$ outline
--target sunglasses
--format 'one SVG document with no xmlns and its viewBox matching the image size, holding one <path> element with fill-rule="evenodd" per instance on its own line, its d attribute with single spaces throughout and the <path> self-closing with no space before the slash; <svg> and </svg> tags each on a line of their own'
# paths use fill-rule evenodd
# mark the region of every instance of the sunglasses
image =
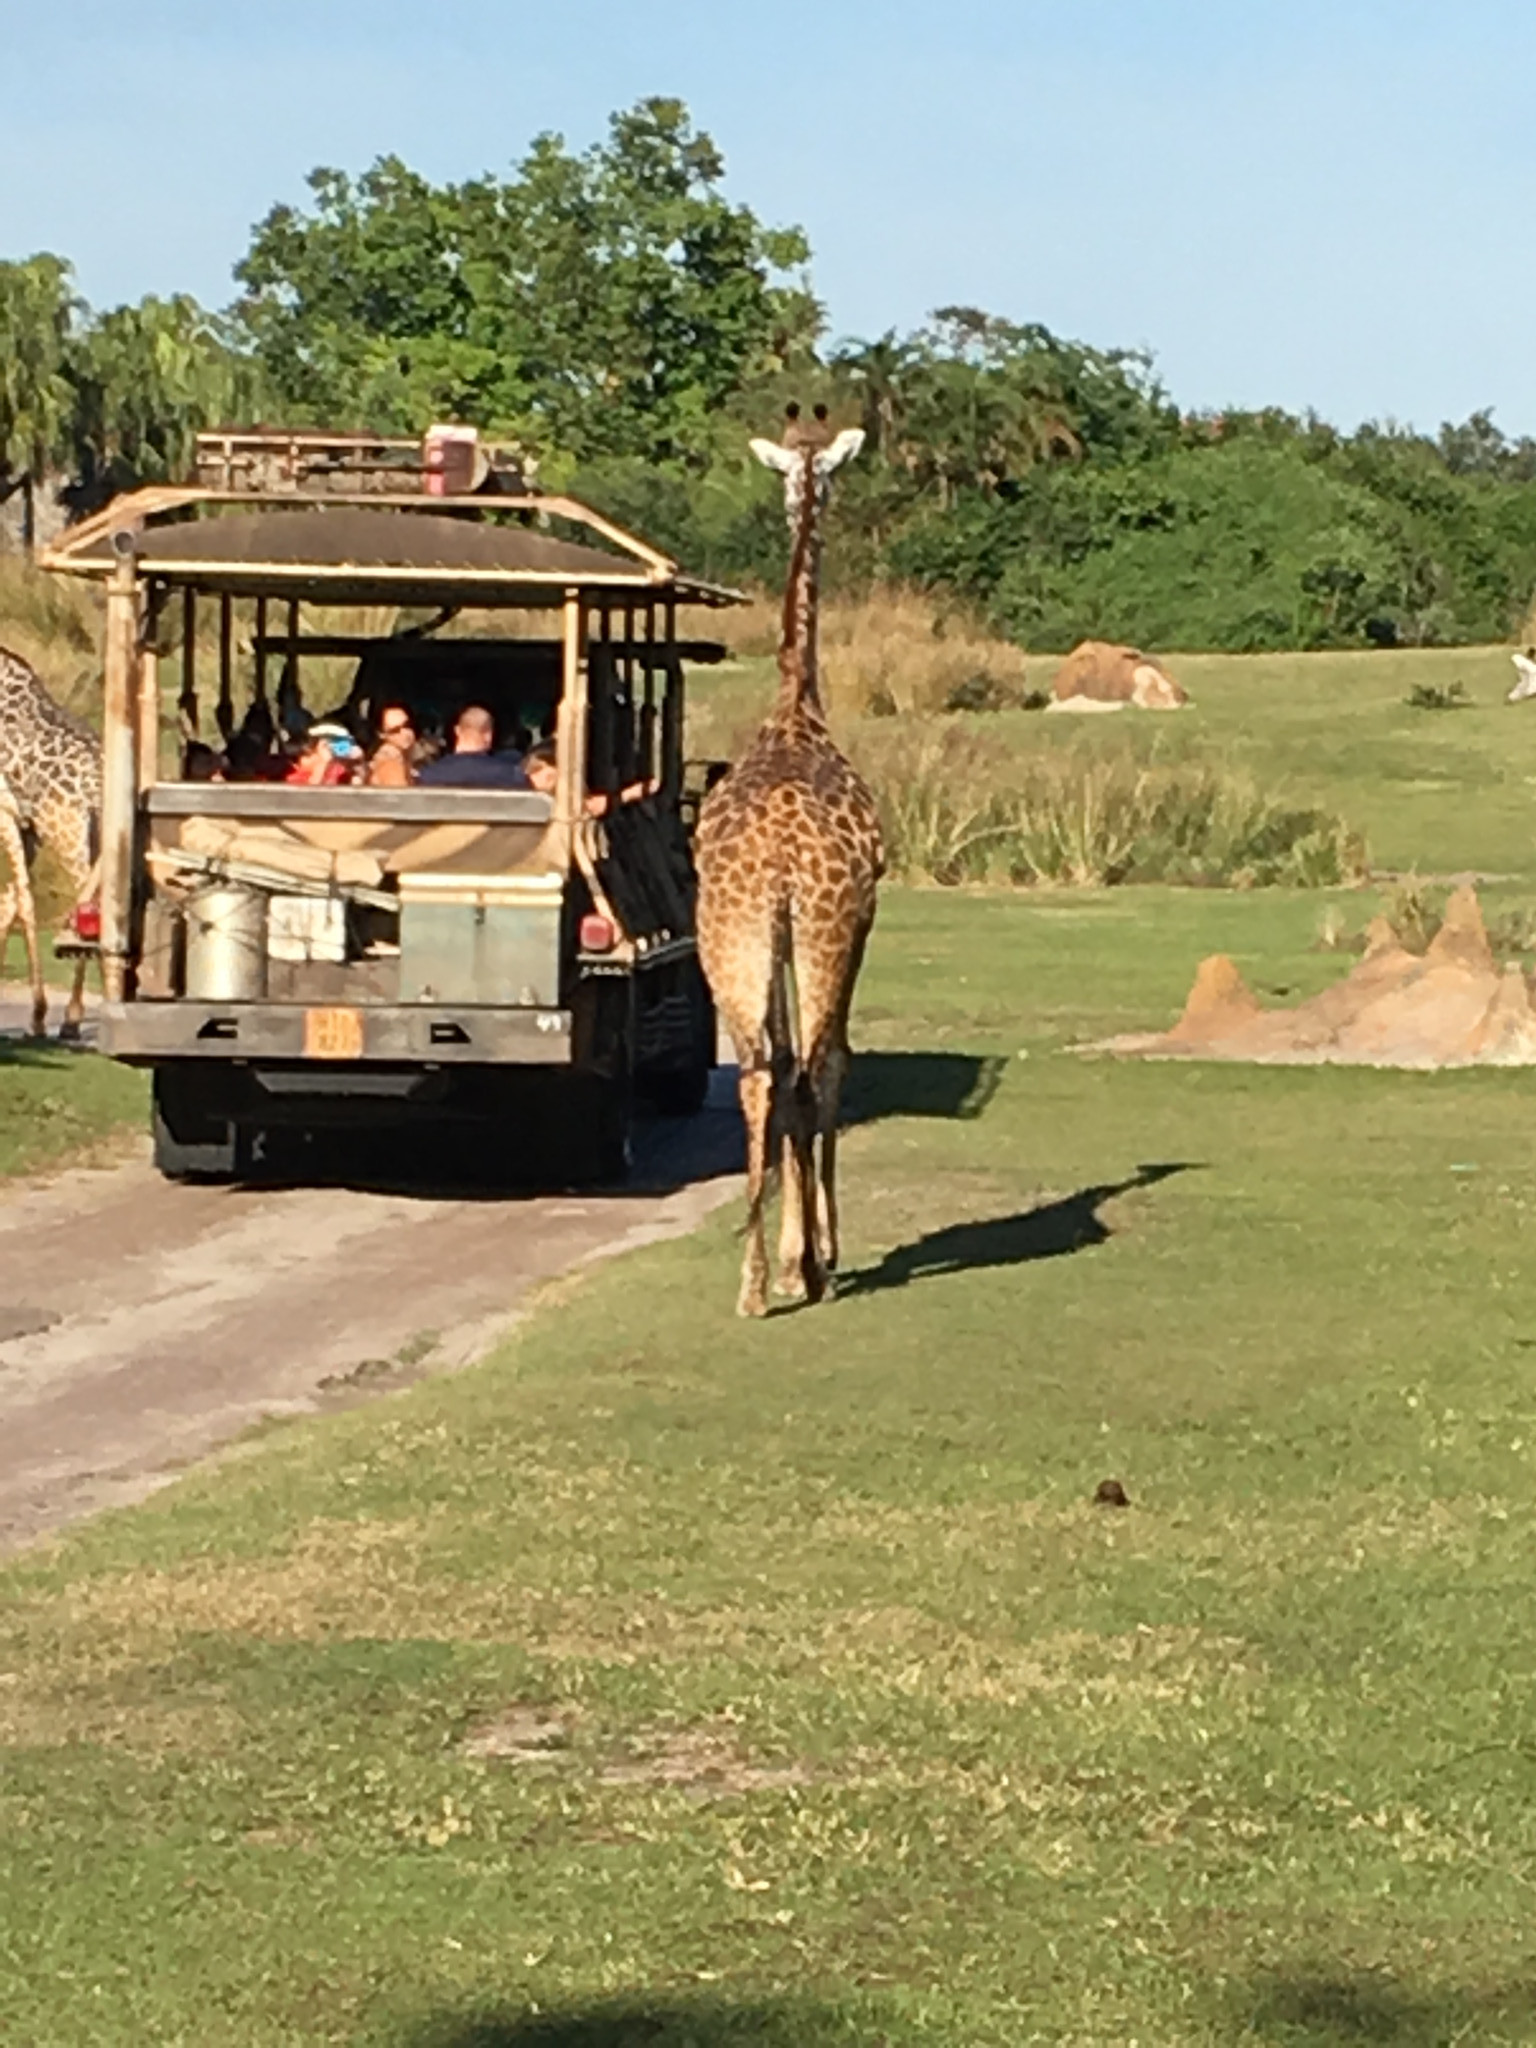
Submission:
<svg viewBox="0 0 1536 2048">
<path fill-rule="evenodd" d="M 398 719 L 391 722 L 383 723 L 380 728 L 382 736 L 390 736 L 400 733 L 414 730 L 413 722 L 408 719 Z"/>
</svg>

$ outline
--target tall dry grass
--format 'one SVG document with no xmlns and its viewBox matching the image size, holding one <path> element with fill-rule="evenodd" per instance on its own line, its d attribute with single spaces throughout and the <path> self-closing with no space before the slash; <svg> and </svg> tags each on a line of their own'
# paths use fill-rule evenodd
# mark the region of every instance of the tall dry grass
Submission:
<svg viewBox="0 0 1536 2048">
<path fill-rule="evenodd" d="M 1046 681 L 1046 664 L 1035 677 L 1021 649 L 992 635 L 970 614 L 912 589 L 884 586 L 861 596 L 824 599 L 820 617 L 820 649 L 823 697 L 833 718 L 928 715 L 948 711 L 1014 708 L 1031 701 L 1033 683 Z M 741 608 L 691 617 L 687 631 L 721 640 L 738 658 L 772 657 L 780 643 L 780 602 L 762 595 Z"/>
<path fill-rule="evenodd" d="M 32 664 L 56 699 L 81 716 L 93 717 L 99 713 L 104 607 L 96 589 L 82 580 L 44 572 L 24 558 L 0 554 L 0 645 Z"/>
<path fill-rule="evenodd" d="M 933 720 L 884 729 L 866 723 L 853 739 L 855 757 L 880 805 L 892 875 L 909 881 L 998 883 L 1016 886 L 1097 886 L 1156 881 L 1213 886 L 1328 887 L 1365 880 L 1369 870 L 1364 839 L 1330 811 L 1292 803 L 1265 790 L 1248 774 L 1211 760 L 1152 761 L 1043 739 L 1039 747 L 1000 752 L 957 720 Z"/>
</svg>

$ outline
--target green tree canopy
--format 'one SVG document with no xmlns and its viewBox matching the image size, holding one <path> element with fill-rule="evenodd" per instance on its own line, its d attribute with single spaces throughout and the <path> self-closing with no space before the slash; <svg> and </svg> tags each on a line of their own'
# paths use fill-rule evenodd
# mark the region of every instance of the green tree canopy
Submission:
<svg viewBox="0 0 1536 2048">
<path fill-rule="evenodd" d="M 0 473 L 41 472 L 67 460 L 71 449 L 74 394 L 68 371 L 70 345 L 79 306 L 69 265 L 57 256 L 42 253 L 22 262 L 0 262 Z"/>
<path fill-rule="evenodd" d="M 454 417 L 578 460 L 614 455 L 700 464 L 710 450 L 720 408 L 815 337 L 820 311 L 806 289 L 788 278 L 810 253 L 799 230 L 772 230 L 721 193 L 722 157 L 678 100 L 651 98 L 612 119 L 606 141 L 577 155 L 555 134 L 538 138 L 512 177 L 437 187 L 389 156 L 355 179 L 330 169 L 312 174 L 313 208 L 276 207 L 259 226 L 237 274 L 244 291 L 235 313 L 290 416 L 416 433 L 433 417 Z"/>
<path fill-rule="evenodd" d="M 315 170 L 306 206 L 273 208 L 236 269 L 241 296 L 221 315 L 182 295 L 91 314 L 58 256 L 0 264 L 0 486 L 24 471 L 71 470 L 87 494 L 185 471 L 198 427 L 270 421 L 415 435 L 441 417 L 520 441 L 543 460 L 544 473 L 666 545 L 696 570 L 736 581 L 777 581 L 787 548 L 778 489 L 747 455 L 748 435 L 774 431 L 786 400 L 826 401 L 838 425 L 862 421 L 869 444 L 832 499 L 829 573 L 853 584 L 907 576 L 967 595 L 1004 630 L 1045 649 L 1091 634 L 1160 646 L 1249 648 L 1494 639 L 1520 622 L 1536 584 L 1536 441 L 1507 439 L 1486 410 L 1431 437 L 1385 424 L 1351 432 L 1277 408 L 1179 417 L 1144 353 L 1093 346 L 973 306 L 944 306 L 916 329 L 820 349 L 821 312 L 806 280 L 807 242 L 724 195 L 721 153 L 679 100 L 653 97 L 613 116 L 600 143 L 575 153 L 555 134 L 537 137 L 510 173 L 439 186 L 388 155 L 360 174 Z"/>
<path fill-rule="evenodd" d="M 197 430 L 249 418 L 261 407 L 259 366 L 232 347 L 223 324 L 186 295 L 166 300 L 151 297 L 100 316 L 80 333 L 69 352 L 69 373 L 74 392 L 72 434 L 76 462 L 87 485 L 116 484 L 186 475 L 190 465 L 193 439 Z"/>
</svg>

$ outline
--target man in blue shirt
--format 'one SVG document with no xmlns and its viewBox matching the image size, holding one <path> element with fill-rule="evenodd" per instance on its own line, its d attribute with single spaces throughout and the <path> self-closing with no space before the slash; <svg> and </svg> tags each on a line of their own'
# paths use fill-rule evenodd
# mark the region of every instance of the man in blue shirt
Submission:
<svg viewBox="0 0 1536 2048">
<path fill-rule="evenodd" d="M 512 751 L 495 751 L 495 727 L 491 713 L 482 706 L 466 705 L 455 722 L 452 750 L 418 771 L 417 786 L 441 786 L 467 788 L 527 789 L 530 785 L 520 756 Z"/>
</svg>

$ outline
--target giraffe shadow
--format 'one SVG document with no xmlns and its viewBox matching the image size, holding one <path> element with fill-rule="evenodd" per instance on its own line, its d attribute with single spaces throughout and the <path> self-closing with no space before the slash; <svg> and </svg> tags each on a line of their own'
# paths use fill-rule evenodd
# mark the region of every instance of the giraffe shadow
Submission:
<svg viewBox="0 0 1536 2048">
<path fill-rule="evenodd" d="M 840 1121 L 845 1127 L 900 1116 L 970 1119 L 979 1118 L 996 1092 L 1006 1068 L 1006 1060 L 953 1053 L 881 1052 L 856 1055 L 845 1087 Z M 724 1064 L 715 1070 L 704 1110 L 690 1120 L 644 1119 L 636 1126 L 634 1192 L 650 1193 L 745 1170 L 745 1137 L 737 1104 L 737 1068 Z"/>
<path fill-rule="evenodd" d="M 1105 1243 L 1114 1234 L 1100 1212 L 1108 1201 L 1187 1171 L 1200 1170 L 1198 1161 L 1144 1163 L 1123 1180 L 1090 1185 L 1058 1199 L 1006 1215 L 950 1224 L 886 1253 L 877 1265 L 853 1270 L 838 1277 L 839 1297 L 897 1289 L 917 1280 L 1018 1265 L 1076 1253 Z"/>
<path fill-rule="evenodd" d="M 409 2048 L 635 2048 L 646 2042 L 657 2048 L 835 2048 L 855 2048 L 863 2041 L 873 2048 L 889 2039 L 886 2027 L 843 2010 L 821 2007 L 802 2000 L 700 2000 L 665 1995 L 538 2011 L 486 2010 L 433 2018 L 409 2037 Z"/>
<path fill-rule="evenodd" d="M 982 1116 L 998 1090 L 1007 1067 L 1006 1059 L 951 1052 L 913 1051 L 884 1051 L 856 1053 L 844 1091 L 841 1116 L 844 1124 L 871 1122 L 895 1116 L 974 1120 Z"/>
</svg>

